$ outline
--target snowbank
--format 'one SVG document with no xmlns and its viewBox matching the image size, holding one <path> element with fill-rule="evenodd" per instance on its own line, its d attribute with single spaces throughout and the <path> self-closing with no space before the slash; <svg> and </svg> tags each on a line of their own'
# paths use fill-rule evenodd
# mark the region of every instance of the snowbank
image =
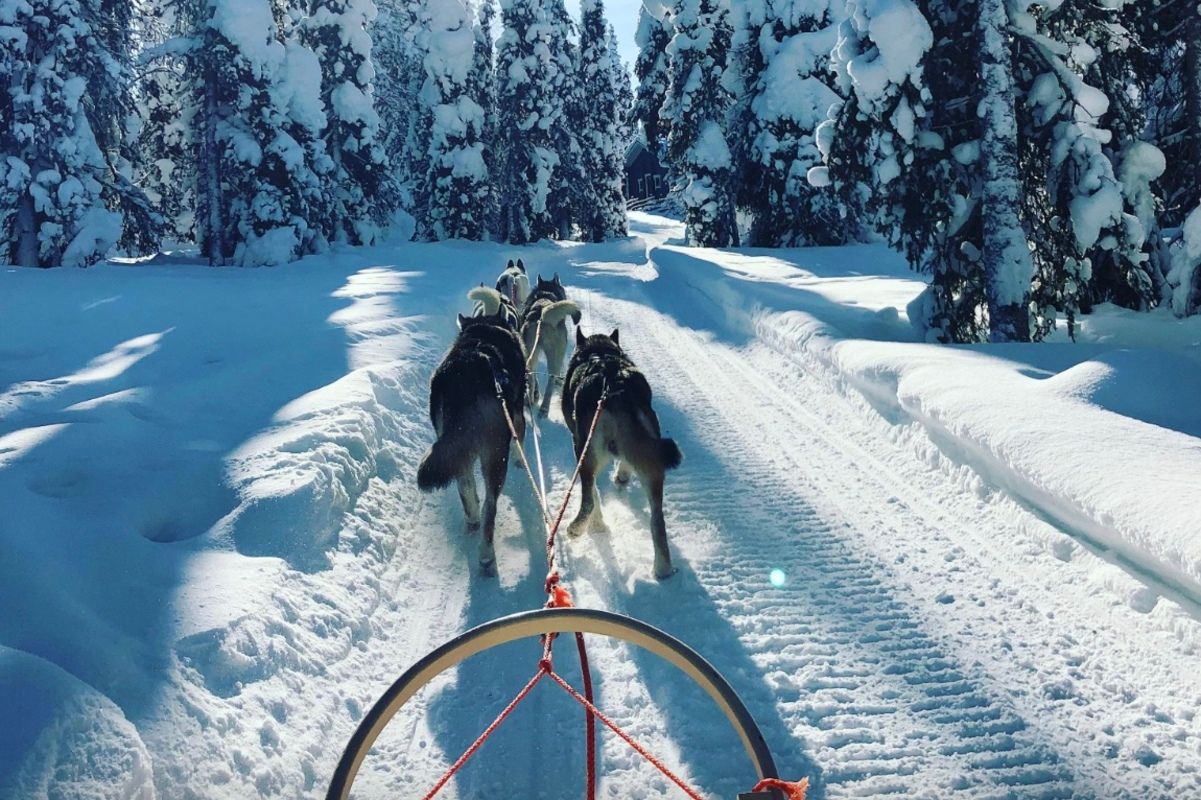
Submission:
<svg viewBox="0 0 1201 800">
<path fill-rule="evenodd" d="M 721 252 L 663 246 L 652 253 L 663 280 L 663 303 L 716 318 L 734 336 L 759 338 L 806 367 L 833 368 L 896 424 L 919 424 L 946 455 L 973 468 L 992 485 L 1002 488 L 1088 545 L 1164 589 L 1201 603 L 1201 524 L 1190 500 L 1201 472 L 1201 410 L 1190 398 L 1201 396 L 1201 320 L 1175 320 L 1166 311 L 1143 315 L 1104 306 L 1082 322 L 1078 345 L 1064 341 L 1000 347 L 953 347 L 916 343 L 902 311 L 923 285 L 895 255 L 879 247 L 813 248 L 808 250 Z M 686 300 L 667 296 L 684 284 L 693 290 Z"/>
</svg>

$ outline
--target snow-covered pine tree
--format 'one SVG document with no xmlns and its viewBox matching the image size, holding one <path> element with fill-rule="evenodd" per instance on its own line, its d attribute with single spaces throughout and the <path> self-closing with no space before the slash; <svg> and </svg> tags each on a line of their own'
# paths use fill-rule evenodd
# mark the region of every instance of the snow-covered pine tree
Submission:
<svg viewBox="0 0 1201 800">
<path fill-rule="evenodd" d="M 485 166 L 489 177 L 484 212 L 484 231 L 490 238 L 497 231 L 499 208 L 499 196 L 495 180 L 498 168 L 497 137 L 498 125 L 494 47 L 495 6 L 493 0 L 480 0 L 474 30 L 473 58 L 469 82 L 475 102 L 485 111 L 482 136 Z"/>
<path fill-rule="evenodd" d="M 193 105 L 190 101 L 191 82 L 186 73 L 188 62 L 187 50 L 195 41 L 188 37 L 187 18 L 182 19 L 171 4 L 154 3 L 143 18 L 146 36 L 145 47 L 139 54 L 138 109 L 141 119 L 139 134 L 138 183 L 146 194 L 152 206 L 164 221 L 164 234 L 179 241 L 194 241 L 196 197 L 194 149 L 191 134 Z"/>
<path fill-rule="evenodd" d="M 932 283 L 909 307 L 910 320 L 931 340 L 962 342 L 983 340 L 988 337 L 978 176 L 980 125 L 977 113 L 979 51 L 976 7 L 940 0 L 922 2 L 868 0 L 850 3 L 832 59 L 844 103 L 834 109 L 834 116 L 818 128 L 816 141 L 827 165 L 810 170 L 810 182 L 830 186 L 853 216 L 876 229 L 888 242 L 905 253 L 912 267 L 930 273 Z"/>
<path fill-rule="evenodd" d="M 634 104 L 634 115 L 640 124 L 648 147 L 657 154 L 668 139 L 669 129 L 661 114 L 670 84 L 669 58 L 666 51 L 671 38 L 670 8 L 662 5 L 658 0 L 645 0 L 640 7 L 636 37 L 639 52 L 635 65 L 635 76 L 638 82 Z"/>
<path fill-rule="evenodd" d="M 670 86 L 661 115 L 671 124 L 667 150 L 670 166 L 685 184 L 681 198 L 684 204 L 686 233 L 689 243 L 695 246 L 724 247 L 738 244 L 738 232 L 734 211 L 734 167 L 725 128 L 732 97 L 727 85 L 727 60 L 730 54 L 732 33 L 728 0 L 677 0 L 672 17 L 674 33 L 666 51 L 670 61 Z"/>
<path fill-rule="evenodd" d="M 618 128 L 622 145 L 622 153 L 638 136 L 638 123 L 635 114 L 635 99 L 628 66 L 621 58 L 615 30 L 610 22 L 608 29 L 608 48 L 611 61 L 612 82 L 616 89 L 618 107 L 619 111 Z"/>
<path fill-rule="evenodd" d="M 558 162 L 550 177 L 547 199 L 547 210 L 551 227 L 539 232 L 538 238 L 571 239 L 574 223 L 582 212 L 587 179 L 584 173 L 584 156 L 578 132 L 584 123 L 587 101 L 582 92 L 581 81 L 578 74 L 579 52 L 575 42 L 577 35 L 576 25 L 567 11 L 564 0 L 543 0 L 547 30 L 546 45 L 550 52 L 550 68 L 547 78 L 552 88 L 550 99 L 556 106 L 545 118 L 552 121 L 550 131 Z"/>
<path fill-rule="evenodd" d="M 325 236 L 332 241 L 342 241 L 352 244 L 370 244 L 377 238 L 382 217 L 376 198 L 384 169 L 383 151 L 378 141 L 380 120 L 375 108 L 373 82 L 376 74 L 367 27 L 377 14 L 373 0 L 309 0 L 308 15 L 301 23 L 301 39 L 316 55 L 320 68 L 320 102 L 325 111 L 326 123 L 321 136 L 330 161 L 328 175 L 323 175 L 329 214 L 322 220 Z"/>
<path fill-rule="evenodd" d="M 1117 47 L 1118 43 L 1103 40 L 1120 35 L 1118 30 L 1105 24 L 1114 11 L 1079 3 L 1065 3 L 1055 8 L 1027 4 L 1007 7 L 1006 32 L 1016 32 L 1014 82 L 1026 99 L 1018 106 L 1019 152 L 1024 223 L 1035 269 L 1032 291 L 1033 336 L 1039 339 L 1054 327 L 1058 313 L 1064 314 L 1072 334 L 1077 313 L 1088 307 L 1091 296 L 1119 300 L 1136 308 L 1154 304 L 1154 287 L 1143 248 L 1145 232 L 1137 217 L 1125 212 L 1126 199 L 1103 146 L 1112 140 L 1112 132 L 1102 127 L 1112 104 L 1104 92 L 1082 79 L 1103 47 Z"/>
<path fill-rule="evenodd" d="M 980 149 L 982 173 L 983 252 L 982 257 L 987 289 L 990 338 L 993 342 L 1028 341 L 1030 337 L 1029 305 L 1033 267 L 1025 234 L 1019 219 L 1021 192 L 1017 159 L 1017 124 L 1014 107 L 1014 84 L 1008 16 L 1004 0 L 980 0 L 978 21 L 981 46 L 981 85 L 980 110 L 983 126 Z"/>
<path fill-rule="evenodd" d="M 503 240 L 515 243 L 526 243 L 546 236 L 555 229 L 547 207 L 548 192 L 559 160 L 553 131 L 563 113 L 561 98 L 554 97 L 555 85 L 553 75 L 558 69 L 549 46 L 552 28 L 548 23 L 541 0 L 500 0 L 503 30 L 498 42 L 497 65 L 497 106 L 500 113 L 498 136 L 499 154 L 502 160 L 499 178 L 501 205 L 500 233 Z"/>
<path fill-rule="evenodd" d="M 1129 3 L 1123 20 L 1133 32 L 1140 46 L 1136 51 L 1142 109 L 1147 119 L 1147 138 L 1163 153 L 1165 169 L 1157 184 L 1162 201 L 1157 220 L 1164 230 L 1178 230 L 1160 254 L 1163 277 L 1159 289 L 1160 299 L 1167 302 L 1174 313 L 1181 316 L 1201 312 L 1201 8 L 1190 2 L 1149 3 Z"/>
<path fill-rule="evenodd" d="M 0 165 L 0 234 L 5 242 L 0 261 L 31 266 L 85 266 L 98 260 L 123 237 L 123 225 L 133 223 L 135 230 L 126 232 L 125 241 L 137 247 L 154 246 L 156 219 L 150 214 L 146 198 L 132 183 L 127 149 L 134 133 L 126 128 L 130 82 L 129 13 L 95 0 L 33 0 L 6 4 L 1 18 L 7 32 L 0 39 L 0 152 L 5 156 Z"/>
<path fill-rule="evenodd" d="M 191 32 L 180 48 L 186 52 L 196 170 L 196 238 L 203 255 L 213 264 L 267 265 L 287 262 L 323 246 L 320 224 L 323 214 L 320 176 L 328 167 L 319 134 L 326 124 L 320 98 L 320 66 L 314 54 L 293 37 L 283 44 L 270 0 L 213 0 L 203 6 L 181 1 L 175 5 Z"/>
<path fill-rule="evenodd" d="M 580 60 L 578 73 L 583 96 L 587 98 L 582 124 L 578 133 L 583 164 L 583 182 L 578 220 L 586 240 L 596 242 L 626 235 L 626 215 L 623 191 L 624 177 L 624 152 L 619 124 L 622 114 L 615 78 L 615 64 L 620 67 L 616 54 L 610 51 L 602 0 L 581 0 Z"/>
<path fill-rule="evenodd" d="M 418 95 L 426 77 L 417 40 L 420 26 L 417 14 L 420 5 L 410 0 L 376 0 L 378 15 L 368 28 L 372 46 L 372 59 L 376 66 L 376 79 L 374 84 L 375 106 L 380 119 L 379 141 L 388 161 L 377 194 L 377 203 L 387 216 L 402 208 L 412 213 L 415 206 L 413 198 L 414 180 L 418 175 L 424 180 L 425 157 L 418 148 L 409 146 L 416 138 L 414 129 L 420 127 Z"/>
<path fill-rule="evenodd" d="M 435 240 L 456 238 L 478 240 L 485 234 L 488 201 L 490 193 L 484 142 L 485 111 L 476 100 L 483 88 L 472 85 L 473 77 L 477 82 L 482 76 L 473 73 L 475 42 L 472 15 L 463 0 L 441 0 L 427 5 L 422 12 L 424 28 L 426 80 L 419 95 L 429 121 L 427 167 L 428 207 L 416 209 L 419 236 Z"/>
<path fill-rule="evenodd" d="M 802 0 L 748 0 L 743 4 L 738 36 L 745 91 L 738 110 L 739 133 L 744 138 L 739 206 L 752 215 L 749 243 L 755 246 L 791 246 L 846 243 L 850 223 L 829 186 L 814 186 L 806 179 L 810 169 L 820 164 L 822 158 L 813 138 L 817 127 L 841 99 L 828 84 L 830 54 L 837 42 L 838 26 L 845 13 L 841 0 L 831 3 Z"/>
</svg>

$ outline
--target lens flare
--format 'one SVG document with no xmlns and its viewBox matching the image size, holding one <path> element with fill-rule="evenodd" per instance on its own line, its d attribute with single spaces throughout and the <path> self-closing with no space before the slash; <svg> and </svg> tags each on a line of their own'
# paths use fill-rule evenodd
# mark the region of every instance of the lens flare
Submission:
<svg viewBox="0 0 1201 800">
<path fill-rule="evenodd" d="M 779 588 L 779 587 L 783 587 L 786 581 L 786 576 L 783 570 L 778 568 L 773 568 L 769 574 L 769 580 L 772 586 Z"/>
</svg>

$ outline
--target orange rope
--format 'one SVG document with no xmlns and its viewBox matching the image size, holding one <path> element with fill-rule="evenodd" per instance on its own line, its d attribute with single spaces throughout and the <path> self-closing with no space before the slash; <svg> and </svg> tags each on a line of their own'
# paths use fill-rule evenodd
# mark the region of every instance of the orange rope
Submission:
<svg viewBox="0 0 1201 800">
<path fill-rule="evenodd" d="M 443 775 L 434 787 L 424 796 L 422 800 L 431 800 L 479 749 L 512 712 L 542 678 L 549 673 L 547 668 L 540 665 L 539 670 L 534 676 L 496 718 Z"/>
<path fill-rule="evenodd" d="M 551 671 L 548 675 L 572 697 L 632 748 L 654 766 L 693 800 L 705 800 L 702 796 L 688 785 L 657 758 L 615 724 L 592 703 L 581 695 L 555 672 Z"/>
</svg>

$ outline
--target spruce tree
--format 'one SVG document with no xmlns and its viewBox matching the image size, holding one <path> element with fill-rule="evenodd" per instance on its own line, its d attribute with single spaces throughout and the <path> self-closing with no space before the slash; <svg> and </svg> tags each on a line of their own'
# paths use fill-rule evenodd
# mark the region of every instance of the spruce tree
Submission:
<svg viewBox="0 0 1201 800">
<path fill-rule="evenodd" d="M 623 195 L 624 173 L 624 151 L 619 124 L 622 114 L 615 78 L 615 64 L 621 65 L 609 48 L 608 33 L 601 0 L 582 0 L 579 76 L 583 95 L 588 99 L 579 133 L 585 190 L 580 207 L 580 223 L 586 240 L 596 242 L 626 235 L 625 199 Z"/>
<path fill-rule="evenodd" d="M 129 12 L 94 0 L 32 0 L 9 5 L 5 19 L 7 34 L 0 38 L 0 150 L 6 155 L 0 163 L 0 227 L 5 245 L 0 261 L 31 266 L 86 266 L 103 257 L 122 238 L 138 250 L 156 245 L 155 223 L 144 194 L 134 187 L 129 157 L 132 135 L 124 126 L 130 110 Z"/>
<path fill-rule="evenodd" d="M 742 156 L 740 206 L 752 215 L 749 243 L 755 246 L 795 246 L 813 244 L 841 244 L 847 240 L 850 223 L 829 186 L 813 186 L 807 179 L 809 170 L 819 165 L 822 157 L 815 143 L 815 129 L 842 100 L 828 84 L 830 53 L 836 45 L 841 2 L 836 10 L 824 3 L 795 4 L 792 0 L 752 0 L 745 4 L 739 39 L 745 94 L 738 110 L 739 131 L 745 142 L 739 149 Z"/>
<path fill-rule="evenodd" d="M 373 82 L 376 74 L 367 27 L 377 14 L 373 0 L 309 0 L 308 17 L 302 21 L 302 40 L 316 54 L 321 74 L 320 100 L 327 116 L 321 137 L 330 161 L 328 174 L 324 178 L 328 200 L 328 215 L 323 221 L 325 235 L 332 241 L 342 241 L 352 244 L 371 244 L 377 237 L 382 216 L 376 198 L 385 167 L 383 151 L 379 144 L 380 120 L 375 108 Z"/>
<path fill-rule="evenodd" d="M 500 233 L 502 239 L 514 243 L 526 243 L 546 236 L 555 229 L 547 205 L 553 174 L 560 166 L 554 133 L 563 111 L 561 99 L 553 96 L 558 63 L 553 58 L 549 43 L 552 29 L 540 0 L 500 0 L 503 30 L 498 42 L 497 65 L 497 107 L 505 112 L 498 131 L 499 156 L 502 160 L 499 179 L 501 206 Z"/>
<path fill-rule="evenodd" d="M 496 89 L 494 47 L 494 34 L 495 6 L 492 0 L 480 0 L 474 31 L 474 43 L 471 73 L 468 82 L 473 100 L 485 111 L 481 138 L 484 146 L 484 162 L 489 179 L 487 183 L 487 194 L 483 215 L 485 233 L 489 236 L 495 235 L 498 223 L 499 197 L 495 180 L 498 168 L 497 148 L 498 112 L 496 101 Z"/>
<path fill-rule="evenodd" d="M 434 240 L 456 238 L 476 240 L 483 238 L 486 226 L 486 211 L 490 192 L 484 142 L 485 110 L 477 101 L 483 88 L 472 83 L 483 78 L 472 70 L 476 41 L 472 17 L 463 0 L 446 0 L 427 5 L 423 12 L 426 79 L 421 92 L 421 101 L 428 120 L 427 173 L 428 207 L 417 209 L 419 235 Z"/>
<path fill-rule="evenodd" d="M 980 155 L 982 160 L 983 266 L 987 287 L 990 337 L 993 342 L 1028 341 L 1030 337 L 1029 304 L 1033 268 L 1027 243 L 1019 218 L 1020 186 L 1017 158 L 1017 125 L 1014 108 L 1014 87 L 1009 32 L 1009 20 L 1003 0 L 981 0 L 978 21 L 981 45 L 981 113 L 983 124 Z"/>
<path fill-rule="evenodd" d="M 726 83 L 732 33 L 727 0 L 677 0 L 673 16 L 674 34 L 667 48 L 670 64 L 671 81 L 662 116 L 671 123 L 667 150 L 670 163 L 684 184 L 682 199 L 685 209 L 686 232 L 689 243 L 695 246 L 718 247 L 738 245 L 738 234 L 734 211 L 733 161 L 725 130 L 732 97 Z"/>
<path fill-rule="evenodd" d="M 424 180 L 424 155 L 410 144 L 415 140 L 414 131 L 419 125 L 420 104 L 418 98 L 425 74 L 417 40 L 419 28 L 417 13 L 420 6 L 410 0 L 377 0 L 378 14 L 368 29 L 372 47 L 372 59 L 376 66 L 376 79 L 374 84 L 376 108 L 380 118 L 379 143 L 386 156 L 387 166 L 383 171 L 377 193 L 377 202 L 385 216 L 389 216 L 399 208 L 411 213 L 414 209 L 414 182 L 419 177 Z"/>
<path fill-rule="evenodd" d="M 574 224 L 583 212 L 588 180 L 585 174 L 585 158 L 579 132 L 585 123 L 586 108 L 590 101 L 583 93 L 579 72 L 580 54 L 575 42 L 576 26 L 566 9 L 564 0 L 543 0 L 546 30 L 544 42 L 550 53 L 549 67 L 546 77 L 550 87 L 548 98 L 550 105 L 542 118 L 550 123 L 549 129 L 557 163 L 550 176 L 547 199 L 548 227 L 536 231 L 537 238 L 551 238 L 568 239 L 572 237 Z"/>
<path fill-rule="evenodd" d="M 635 99 L 628 66 L 621 58 L 617 38 L 611 23 L 608 27 L 608 50 L 611 62 L 611 79 L 616 91 L 619 117 L 617 121 L 623 155 L 626 148 L 635 141 L 638 135 L 638 123 L 635 114 Z"/>
<path fill-rule="evenodd" d="M 652 152 L 658 153 L 666 143 L 670 128 L 668 122 L 661 117 L 670 84 L 669 59 L 666 51 L 671 38 L 669 9 L 661 9 L 656 13 L 651 10 L 647 1 L 640 7 L 636 36 L 639 52 L 635 65 L 635 75 L 638 83 L 634 103 L 634 116 L 641 125 L 646 142 Z"/>
</svg>

